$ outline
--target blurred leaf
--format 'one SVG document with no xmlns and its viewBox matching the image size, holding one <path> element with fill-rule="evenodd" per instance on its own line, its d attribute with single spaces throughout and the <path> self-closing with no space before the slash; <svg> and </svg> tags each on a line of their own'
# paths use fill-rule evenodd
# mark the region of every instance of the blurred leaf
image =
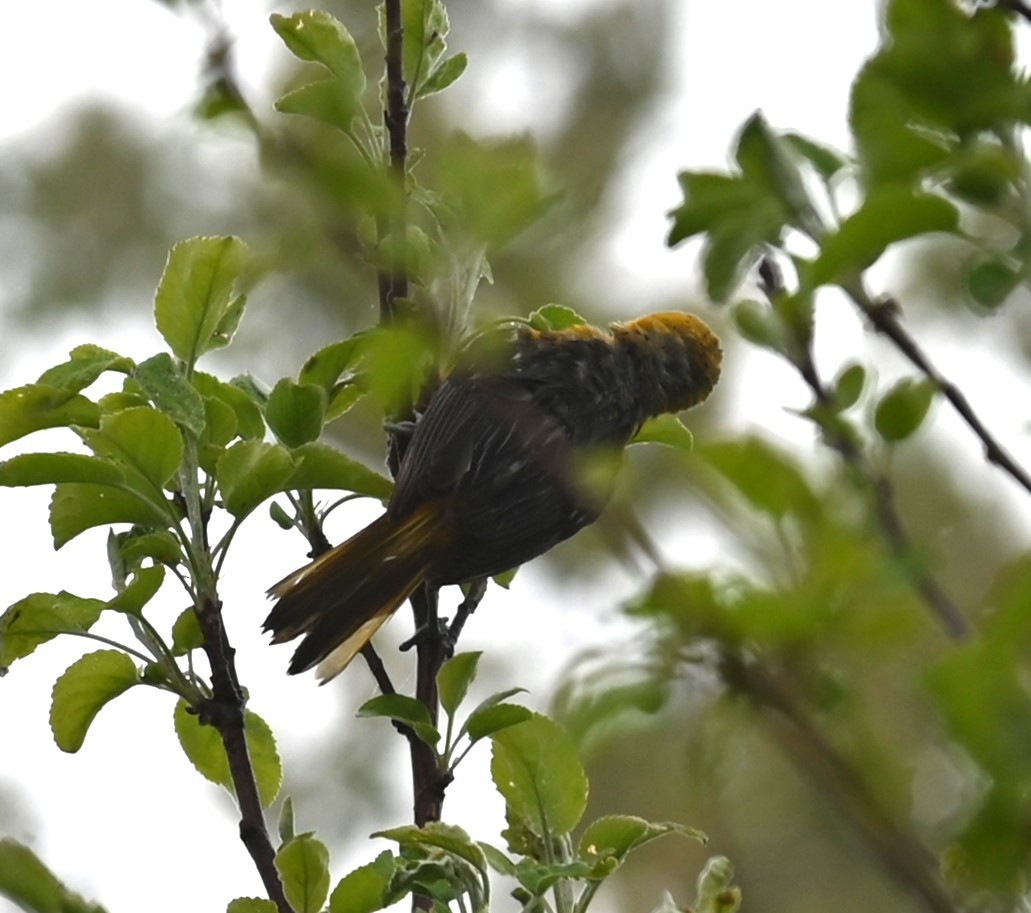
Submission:
<svg viewBox="0 0 1031 913">
<path fill-rule="evenodd" d="M 158 329 L 175 355 L 186 363 L 188 374 L 198 358 L 206 352 L 228 344 L 232 328 L 239 319 L 242 300 L 234 294 L 234 287 L 241 277 L 248 257 L 247 247 L 239 238 L 227 237 L 198 237 L 176 243 L 170 253 L 155 297 L 155 318 Z"/>
<path fill-rule="evenodd" d="M 214 726 L 203 724 L 197 714 L 191 712 L 187 703 L 181 699 L 177 702 L 174 712 L 175 731 L 186 756 L 201 775 L 210 781 L 225 788 L 231 794 L 235 794 L 227 756 L 220 735 Z M 245 711 L 245 734 L 250 758 L 262 805 L 267 807 L 274 801 L 282 782 L 282 768 L 273 734 L 263 719 L 251 711 Z"/>
<path fill-rule="evenodd" d="M 424 84 L 442 56 L 446 48 L 445 40 L 450 28 L 443 0 L 403 0 L 401 5 L 404 36 L 404 79 L 415 97 L 419 97 Z M 385 21 L 381 19 L 381 30 L 385 31 Z"/>
<path fill-rule="evenodd" d="M 29 655 L 41 644 L 62 633 L 88 631 L 97 620 L 106 604 L 103 600 L 80 597 L 62 590 L 59 594 L 35 593 L 25 597 L 8 608 L 0 617 L 0 676 L 4 673 L 13 661 Z"/>
<path fill-rule="evenodd" d="M 422 98 L 443 91 L 457 80 L 466 70 L 469 61 L 465 53 L 459 52 L 444 60 L 434 68 L 430 75 L 420 86 L 416 98 Z"/>
<path fill-rule="evenodd" d="M 967 274 L 967 289 L 974 302 L 984 308 L 994 309 L 1000 306 L 1013 292 L 1022 280 L 1018 270 L 1002 259 L 985 259 L 973 265 Z"/>
<path fill-rule="evenodd" d="M 71 753 L 77 752 L 82 745 L 87 732 L 95 717 L 106 704 L 140 681 L 135 664 L 129 656 L 118 650 L 102 650 L 87 654 L 67 668 L 54 685 L 50 714 L 50 725 L 56 743 L 61 750 Z"/>
<path fill-rule="evenodd" d="M 811 280 L 816 285 L 847 282 L 857 272 L 875 263 L 890 245 L 922 234 L 956 231 L 959 216 L 954 205 L 941 197 L 923 193 L 915 193 L 906 188 L 890 187 L 872 193 L 858 211 L 844 221 L 836 232 L 824 239 L 821 252 L 811 272 Z"/>
<path fill-rule="evenodd" d="M 132 360 L 95 345 L 86 344 L 75 347 L 70 353 L 68 361 L 47 370 L 39 378 L 37 383 L 76 392 L 88 387 L 107 371 L 113 371 L 125 374 L 131 373 L 134 367 Z"/>
<path fill-rule="evenodd" d="M 666 414 L 646 420 L 632 440 L 630 444 L 657 443 L 689 452 L 693 449 L 693 436 L 690 431 L 676 415 Z"/>
<path fill-rule="evenodd" d="M 389 498 L 393 490 L 393 482 L 327 444 L 314 442 L 299 447 L 292 452 L 292 457 L 297 461 L 295 469 L 284 485 L 284 490 L 328 489 L 348 491 L 385 501 Z"/>
<path fill-rule="evenodd" d="M 849 157 L 830 146 L 817 142 L 801 134 L 787 131 L 783 136 L 783 140 L 800 156 L 806 160 L 825 181 L 829 181 L 852 163 Z"/>
<path fill-rule="evenodd" d="M 282 444 L 292 449 L 316 440 L 322 432 L 328 396 L 323 388 L 314 384 L 298 384 L 284 377 L 275 386 L 270 394 L 266 408 L 266 419 L 270 428 Z"/>
<path fill-rule="evenodd" d="M 911 436 L 921 425 L 929 410 L 937 390 L 937 384 L 926 378 L 902 378 L 879 401 L 875 412 L 874 421 L 876 430 L 885 441 L 896 442 Z"/>
<path fill-rule="evenodd" d="M 0 843 L 0 897 L 7 898 L 23 910 L 38 913 L 104 913 L 103 908 L 96 904 L 87 902 L 64 886 L 29 848 L 10 838 L 1 838 Z"/>
<path fill-rule="evenodd" d="M 275 863 L 281 877 L 285 895 L 295 913 L 320 913 L 329 895 L 330 880 L 329 867 L 329 852 L 325 845 L 310 835 L 301 835 L 280 848 L 275 857 Z"/>
<path fill-rule="evenodd" d="M 321 64 L 332 74 L 340 85 L 349 89 L 353 97 L 359 97 L 365 88 L 365 77 L 356 43 L 346 27 L 329 13 L 324 11 L 311 10 L 287 16 L 272 14 L 269 19 L 274 29 L 292 53 L 302 60 Z"/>
<path fill-rule="evenodd" d="M 306 116 L 350 134 L 353 119 L 356 112 L 357 99 L 343 92 L 339 83 L 333 79 L 322 79 L 307 83 L 281 96 L 274 104 L 279 113 Z"/>
<path fill-rule="evenodd" d="M 851 408 L 859 399 L 862 394 L 866 381 L 866 369 L 861 363 L 852 363 L 843 369 L 833 381 L 831 394 L 834 408 L 841 411 Z"/>
<path fill-rule="evenodd" d="M 440 741 L 441 735 L 434 725 L 429 711 L 425 704 L 415 698 L 399 694 L 383 694 L 368 700 L 359 707 L 356 716 L 361 717 L 385 717 L 408 726 L 421 740 L 432 747 Z"/>
<path fill-rule="evenodd" d="M 124 474 L 109 461 L 88 455 L 68 453 L 35 453 L 19 455 L 0 464 L 0 486 L 28 486 L 69 482 L 91 482 L 99 484 L 115 485 L 123 481 Z"/>
<path fill-rule="evenodd" d="M 762 187 L 782 203 L 793 224 L 804 230 L 815 225 L 818 219 L 803 181 L 798 162 L 794 157 L 792 148 L 781 135 L 772 129 L 761 112 L 756 112 L 745 123 L 739 135 L 735 152 L 735 159 L 744 178 Z"/>
<path fill-rule="evenodd" d="M 330 898 L 329 913 L 375 913 L 390 904 L 388 890 L 397 865 L 391 852 L 383 852 L 374 862 L 358 867 L 342 878 L 334 889 Z"/>
<path fill-rule="evenodd" d="M 72 426 L 95 427 L 100 423 L 100 408 L 86 397 L 72 391 L 42 384 L 35 384 L 17 388 L 0 393 L 0 447 L 33 432 L 47 428 Z"/>
<path fill-rule="evenodd" d="M 493 751 L 491 770 L 493 781 L 509 807 L 539 835 L 556 836 L 569 833 L 580 820 L 586 807 L 587 781 L 573 744 L 567 733 L 554 721 L 535 714 L 531 719 L 492 735 Z"/>
<path fill-rule="evenodd" d="M 574 326 L 586 325 L 587 321 L 573 309 L 563 305 L 555 304 L 548 304 L 532 312 L 528 318 L 529 324 L 533 329 L 544 332 L 552 332 L 564 330 Z"/>
<path fill-rule="evenodd" d="M 238 442 L 228 449 L 217 462 L 216 476 L 227 510 L 238 520 L 245 517 L 267 498 L 286 489 L 288 480 L 296 468 L 295 462 L 288 451 L 281 446 L 254 440 Z"/>
<path fill-rule="evenodd" d="M 482 651 L 458 653 L 445 662 L 438 673 L 437 680 L 440 704 L 442 708 L 449 717 L 454 715 L 458 707 L 465 698 L 470 684 L 475 679 L 477 667 Z"/>
<path fill-rule="evenodd" d="M 202 397 L 184 376 L 181 370 L 168 353 L 160 353 L 137 365 L 133 377 L 159 411 L 196 436 L 203 432 L 205 425 L 205 410 Z"/>
<path fill-rule="evenodd" d="M 695 913 L 735 913 L 741 907 L 742 895 L 741 889 L 733 885 L 734 867 L 726 856 L 714 856 L 707 861 L 697 879 L 697 891 L 694 906 Z"/>
</svg>

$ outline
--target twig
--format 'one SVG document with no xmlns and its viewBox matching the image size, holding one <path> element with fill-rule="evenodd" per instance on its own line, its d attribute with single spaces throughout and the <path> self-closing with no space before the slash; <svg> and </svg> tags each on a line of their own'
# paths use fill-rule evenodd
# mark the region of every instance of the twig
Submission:
<svg viewBox="0 0 1031 913">
<path fill-rule="evenodd" d="M 404 35 L 401 0 L 384 0 L 386 28 L 386 55 L 387 93 L 384 123 L 388 135 L 390 167 L 394 182 L 395 197 L 392 201 L 391 210 L 385 220 L 381 218 L 380 223 L 389 237 L 390 260 L 386 268 L 382 268 L 379 276 L 380 310 L 381 323 L 391 323 L 396 317 L 396 301 L 408 296 L 408 282 L 406 268 L 406 176 L 408 110 L 403 69 L 404 53 Z"/>
<path fill-rule="evenodd" d="M 1029 493 L 1031 493 L 1031 476 L 1012 458 L 981 421 L 960 389 L 938 371 L 916 342 L 901 325 L 898 318 L 899 306 L 890 298 L 877 303 L 872 300 L 859 279 L 845 287 L 845 291 L 878 332 L 889 338 L 904 356 L 919 370 L 939 388 L 945 397 L 983 445 L 986 459 L 1008 474 Z"/>
<path fill-rule="evenodd" d="M 857 827 L 885 871 L 902 885 L 915 893 L 931 913 L 958 913 L 956 908 L 935 873 L 936 864 L 932 854 L 910 833 L 894 821 L 884 810 L 870 792 L 859 773 L 818 730 L 780 675 L 760 661 L 746 658 L 735 651 L 728 651 L 723 658 L 723 671 L 728 684 L 747 697 L 763 716 L 777 742 L 813 779 Z"/>
<path fill-rule="evenodd" d="M 203 646 L 211 669 L 213 697 L 196 710 L 202 722 L 214 726 L 219 733 L 226 751 L 230 773 L 240 812 L 240 836 L 255 864 L 269 897 L 281 913 L 292 913 L 275 866 L 275 853 L 270 840 L 247 746 L 245 731 L 245 701 L 235 668 L 235 651 L 230 645 L 224 626 L 220 604 L 206 600 L 198 609 L 197 614 L 204 640 Z"/>
</svg>

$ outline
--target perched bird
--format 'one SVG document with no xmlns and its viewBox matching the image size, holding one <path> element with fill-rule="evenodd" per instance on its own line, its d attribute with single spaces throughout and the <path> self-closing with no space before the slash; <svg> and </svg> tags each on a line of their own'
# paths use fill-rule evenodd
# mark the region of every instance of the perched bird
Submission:
<svg viewBox="0 0 1031 913">
<path fill-rule="evenodd" d="M 620 452 L 648 418 L 687 409 L 708 397 L 720 374 L 721 352 L 718 340 L 702 320 L 684 312 L 664 312 L 601 329 L 584 324 L 550 332 L 521 327 L 487 347 L 492 356 L 468 354 L 435 389 L 412 432 L 386 513 L 354 536 L 275 584 L 268 593 L 277 600 L 263 626 L 276 644 L 304 635 L 289 665 L 291 675 L 318 666 L 318 676 L 326 681 L 341 671 L 416 588 L 461 583 L 503 572 L 539 555 L 598 518 L 612 487 L 586 483 L 583 466 L 592 453 Z"/>
</svg>

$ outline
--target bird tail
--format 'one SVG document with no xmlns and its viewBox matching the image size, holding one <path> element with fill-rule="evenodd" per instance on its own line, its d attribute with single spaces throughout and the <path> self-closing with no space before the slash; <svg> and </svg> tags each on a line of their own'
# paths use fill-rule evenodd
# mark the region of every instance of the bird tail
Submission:
<svg viewBox="0 0 1031 913">
<path fill-rule="evenodd" d="M 317 675 L 324 683 L 342 671 L 377 631 L 426 578 L 441 543 L 442 515 L 438 504 L 428 503 L 400 521 L 382 516 L 354 536 L 273 585 L 267 593 L 277 601 L 264 623 L 264 630 L 272 632 L 274 645 L 305 635 L 292 658 L 288 673 L 297 674 L 318 665 Z"/>
</svg>

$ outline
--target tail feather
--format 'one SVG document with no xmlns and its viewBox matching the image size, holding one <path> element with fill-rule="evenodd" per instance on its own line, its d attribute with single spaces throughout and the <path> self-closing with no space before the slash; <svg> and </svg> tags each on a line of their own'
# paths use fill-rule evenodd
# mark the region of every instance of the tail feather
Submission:
<svg viewBox="0 0 1031 913">
<path fill-rule="evenodd" d="M 319 665 L 318 674 L 324 682 L 340 672 L 417 587 L 424 582 L 443 543 L 440 505 L 430 502 L 399 522 L 383 516 L 348 540 L 275 584 L 268 592 L 278 600 L 265 621 L 264 629 L 273 633 L 272 643 L 281 643 L 305 635 L 288 667 L 292 675 Z"/>
</svg>

